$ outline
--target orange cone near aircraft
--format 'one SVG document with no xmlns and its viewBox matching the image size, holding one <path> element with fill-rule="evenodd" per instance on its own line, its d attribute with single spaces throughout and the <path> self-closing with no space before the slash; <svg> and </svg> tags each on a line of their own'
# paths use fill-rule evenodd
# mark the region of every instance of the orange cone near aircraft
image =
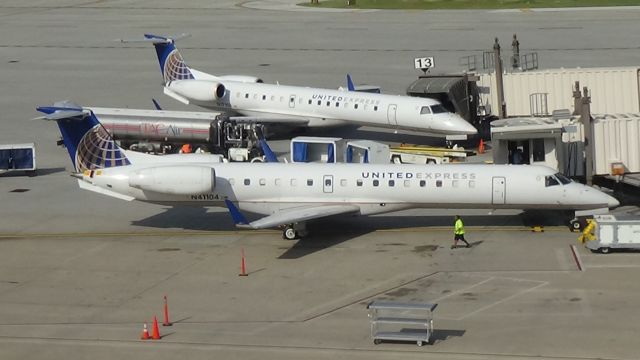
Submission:
<svg viewBox="0 0 640 360">
<path fill-rule="evenodd" d="M 158 322 L 156 316 L 154 316 L 154 317 L 152 333 L 151 339 L 156 340 L 161 339 Z"/>
<path fill-rule="evenodd" d="M 145 323 L 143 327 L 143 331 L 141 336 L 141 340 L 149 340 L 151 338 L 148 331 L 147 324 Z"/>
</svg>

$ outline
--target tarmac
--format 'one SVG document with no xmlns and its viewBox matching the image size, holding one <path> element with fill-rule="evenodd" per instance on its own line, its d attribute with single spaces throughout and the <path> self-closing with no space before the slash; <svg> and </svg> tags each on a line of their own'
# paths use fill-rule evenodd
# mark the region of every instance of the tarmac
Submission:
<svg viewBox="0 0 640 360">
<path fill-rule="evenodd" d="M 457 71 L 459 57 L 489 49 L 497 35 L 508 50 L 512 34 L 518 33 L 522 49 L 538 51 L 543 67 L 624 66 L 640 64 L 638 8 L 534 12 L 456 11 L 302 11 L 290 1 L 87 1 L 71 0 L 23 1 L 11 0 L 0 3 L 0 109 L 0 144 L 36 141 L 39 176 L 0 176 L 0 359 L 133 358 L 137 359 L 212 358 L 239 359 L 429 359 L 460 360 L 495 359 L 637 359 L 640 291 L 638 252 L 619 251 L 605 255 L 592 253 L 576 241 L 578 234 L 569 232 L 559 212 L 416 210 L 367 218 L 347 218 L 310 224 L 311 237 L 296 242 L 283 240 L 278 230 L 238 231 L 224 210 L 158 206 L 117 200 L 80 190 L 71 176 L 67 151 L 54 145 L 60 134 L 54 124 L 28 120 L 39 115 L 34 107 L 67 98 L 88 106 L 151 108 L 152 96 L 168 109 L 188 109 L 163 95 L 154 52 L 148 44 L 120 44 L 116 39 L 139 37 L 146 32 L 165 34 L 191 33 L 193 37 L 177 43 L 190 66 L 214 74 L 256 74 L 271 82 L 334 88 L 344 84 L 347 71 L 358 81 L 381 86 L 386 93 L 402 93 L 418 74 L 413 68 L 413 57 L 435 56 L 438 71 Z M 413 343 L 389 342 L 373 345 L 365 304 L 373 300 L 436 302 L 434 344 L 418 347 Z M 167 296 L 172 327 L 160 327 L 162 340 L 139 340 L 144 322 L 150 326 L 154 315 L 162 322 L 163 296 Z M 368 128 L 353 133 L 391 142 L 429 143 L 432 139 L 386 131 L 377 134 Z M 451 249 L 453 215 L 462 214 L 472 248 Z M 615 211 L 638 214 L 637 202 L 631 200 Z M 248 276 L 238 276 L 244 251 Z M 543 225 L 544 232 L 532 232 L 532 225 Z"/>
</svg>

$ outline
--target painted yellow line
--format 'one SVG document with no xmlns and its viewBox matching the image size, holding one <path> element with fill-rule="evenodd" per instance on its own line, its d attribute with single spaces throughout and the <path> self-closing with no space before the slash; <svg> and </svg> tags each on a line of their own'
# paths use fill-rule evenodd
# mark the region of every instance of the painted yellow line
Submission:
<svg viewBox="0 0 640 360">
<path fill-rule="evenodd" d="M 0 238 L 69 238 L 88 237 L 92 238 L 99 237 L 141 237 L 198 236 L 248 235 L 279 234 L 280 230 L 214 230 L 210 231 L 156 231 L 134 232 L 89 232 L 49 233 L 0 233 Z M 487 231 L 496 231 L 533 232 L 533 228 L 521 226 L 481 226 L 475 227 L 467 225 L 466 229 L 472 232 Z M 410 228 L 405 228 L 383 229 L 373 230 L 372 233 L 378 232 L 383 233 L 403 232 L 407 233 L 416 232 L 424 232 L 428 231 L 447 232 L 452 231 L 452 227 L 412 227 Z M 544 232 L 553 231 L 568 231 L 568 228 L 564 226 L 543 227 Z"/>
</svg>

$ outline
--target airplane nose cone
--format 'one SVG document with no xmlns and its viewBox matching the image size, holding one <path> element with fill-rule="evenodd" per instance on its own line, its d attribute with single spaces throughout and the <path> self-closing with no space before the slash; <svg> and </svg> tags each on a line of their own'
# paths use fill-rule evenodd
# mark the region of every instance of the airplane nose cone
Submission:
<svg viewBox="0 0 640 360">
<path fill-rule="evenodd" d="M 608 201 L 607 203 L 609 208 L 614 208 L 620 205 L 620 202 L 615 198 L 609 195 L 604 194 L 608 197 Z"/>
<path fill-rule="evenodd" d="M 451 113 L 446 114 L 439 114 L 435 117 L 434 121 L 430 127 L 431 131 L 433 131 L 444 134 L 449 135 L 472 135 L 477 133 L 476 128 L 461 117 L 459 115 Z"/>
</svg>

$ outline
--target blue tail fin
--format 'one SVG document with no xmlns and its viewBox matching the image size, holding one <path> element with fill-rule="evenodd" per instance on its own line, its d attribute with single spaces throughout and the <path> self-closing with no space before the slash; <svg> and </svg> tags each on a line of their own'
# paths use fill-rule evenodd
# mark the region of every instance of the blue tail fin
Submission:
<svg viewBox="0 0 640 360">
<path fill-rule="evenodd" d="M 347 81 L 347 85 L 348 91 L 355 91 L 355 87 L 354 85 L 351 77 L 350 74 L 347 74 L 346 77 Z"/>
<path fill-rule="evenodd" d="M 175 80 L 195 79 L 189 68 L 185 63 L 174 43 L 178 39 L 187 36 L 186 33 L 176 38 L 172 38 L 150 34 L 144 34 L 146 41 L 152 42 L 155 48 L 165 84 Z"/>
<path fill-rule="evenodd" d="M 57 102 L 52 106 L 38 107 L 37 110 L 46 114 L 44 119 L 57 121 L 65 145 L 68 151 L 76 171 L 80 173 L 85 171 L 119 166 L 130 165 L 129 161 L 122 150 L 99 122 L 93 112 L 70 102 Z"/>
</svg>

